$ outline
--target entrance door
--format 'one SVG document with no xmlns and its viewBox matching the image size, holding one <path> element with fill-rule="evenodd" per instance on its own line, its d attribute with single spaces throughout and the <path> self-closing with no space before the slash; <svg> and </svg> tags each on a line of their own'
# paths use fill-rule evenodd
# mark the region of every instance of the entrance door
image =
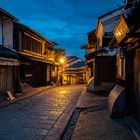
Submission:
<svg viewBox="0 0 140 140">
<path fill-rule="evenodd" d="M 71 75 L 68 75 L 67 78 L 67 84 L 70 85 L 71 83 Z"/>
<path fill-rule="evenodd" d="M 136 50 L 132 50 L 129 52 L 127 52 L 126 61 L 126 101 L 127 105 L 129 108 L 131 112 L 138 121 L 140 122 L 140 60 L 139 62 L 140 58 L 140 48 Z"/>
<path fill-rule="evenodd" d="M 136 115 L 136 117 L 140 123 L 140 49 L 139 47 L 136 51 L 135 55 L 134 64 L 134 98 L 135 100 L 133 101 L 137 102 L 135 104 L 136 106 L 135 107 L 137 112 L 135 113 Z"/>
<path fill-rule="evenodd" d="M 10 67 L 1 67 L 0 70 L 0 96 L 2 96 L 6 95 L 7 90 L 11 91 L 12 89 L 12 84 L 13 86 L 12 80 L 13 82 L 12 76 L 13 72 L 12 74 L 12 68 Z"/>
</svg>

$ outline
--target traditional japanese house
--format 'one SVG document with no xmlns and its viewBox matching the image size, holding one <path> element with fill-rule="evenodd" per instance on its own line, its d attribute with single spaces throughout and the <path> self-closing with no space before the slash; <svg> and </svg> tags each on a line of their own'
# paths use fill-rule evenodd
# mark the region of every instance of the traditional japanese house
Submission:
<svg viewBox="0 0 140 140">
<path fill-rule="evenodd" d="M 94 78 L 95 72 L 95 58 L 92 54 L 96 49 L 97 38 L 95 32 L 95 30 L 92 31 L 91 30 L 88 34 L 87 32 L 88 43 L 80 47 L 81 49 L 85 49 L 86 66 L 86 81 L 88 84 L 88 80 L 89 82 L 90 78 Z"/>
<path fill-rule="evenodd" d="M 88 87 L 88 91 L 105 91 L 109 93 L 110 90 L 112 89 L 116 82 L 116 76 L 115 78 L 116 72 L 116 58 L 117 50 L 110 50 L 109 47 L 109 43 L 113 37 L 113 31 L 116 25 L 119 18 L 124 10 L 123 7 L 120 7 L 99 17 L 98 18 L 97 26 L 96 31 L 96 50 L 90 54 L 90 57 L 94 58 L 95 64 L 95 74 L 94 78 L 89 81 Z"/>
<path fill-rule="evenodd" d="M 85 61 L 83 61 L 77 57 L 75 56 L 67 56 L 66 59 L 66 65 L 64 69 L 63 76 L 63 83 L 64 85 L 77 84 L 81 84 L 85 83 Z"/>
<path fill-rule="evenodd" d="M 121 87 L 125 93 L 125 102 L 124 100 L 127 110 L 140 124 L 140 77 L 140 66 L 139 62 L 140 58 L 140 19 L 139 21 L 140 15 L 140 1 L 138 0 L 133 1 L 131 0 L 132 1 L 127 1 L 125 8 L 127 10 L 127 14 L 122 14 L 115 28 L 114 33 L 115 38 L 111 41 L 110 46 L 118 49 L 117 62 L 117 68 L 118 66 L 117 75 L 117 87 Z M 118 90 L 114 91 L 115 92 L 111 92 L 112 96 L 116 94 L 116 95 L 120 96 L 120 95 L 122 91 Z"/>
<path fill-rule="evenodd" d="M 50 61 L 53 62 L 48 68 L 47 71 L 47 84 L 52 84 L 50 85 L 57 84 L 60 77 L 60 66 L 59 57 L 61 57 L 65 54 L 64 53 L 61 49 L 62 48 L 57 48 L 57 49 L 52 46 L 48 45 L 46 47 L 46 52 L 44 53 L 45 57 L 45 59 Z"/>
<path fill-rule="evenodd" d="M 18 19 L 6 11 L 0 8 L 0 97 L 4 97 L 5 99 L 7 91 L 14 93 L 18 92 L 19 88 L 18 72 L 19 66 L 18 54 L 17 53 L 14 49 L 13 44 L 13 22 L 18 20 Z"/>
<path fill-rule="evenodd" d="M 40 34 L 30 28 L 25 25 L 18 23 L 15 22 L 14 25 L 14 49 L 17 50 L 20 55 L 20 61 L 21 59 L 20 68 L 20 80 L 23 82 L 25 82 L 35 87 L 42 86 L 44 86 L 51 83 L 52 82 L 56 82 L 57 80 L 58 71 L 59 63 L 58 64 L 55 60 L 55 55 L 53 47 L 55 44 L 54 42 L 50 41 L 44 37 Z"/>
</svg>

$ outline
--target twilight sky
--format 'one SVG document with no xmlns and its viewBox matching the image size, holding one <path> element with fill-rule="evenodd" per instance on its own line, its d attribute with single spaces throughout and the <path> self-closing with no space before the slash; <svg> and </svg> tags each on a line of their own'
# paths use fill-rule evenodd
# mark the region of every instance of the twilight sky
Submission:
<svg viewBox="0 0 140 140">
<path fill-rule="evenodd" d="M 50 40 L 51 40 L 58 43 L 60 45 L 57 47 L 61 47 L 65 49 L 66 49 L 66 54 L 69 55 L 75 55 L 83 59 L 84 57 L 84 51 L 80 50 L 80 46 L 86 43 L 87 39 L 86 37 L 86 33 L 95 28 L 96 28 L 97 17 L 102 15 L 107 12 L 117 8 L 117 5 L 122 5 L 122 1 L 124 0 L 0 0 L 0 7 L 6 10 L 15 16 L 19 19 L 21 23 L 25 24 L 33 29 L 37 31 Z"/>
</svg>

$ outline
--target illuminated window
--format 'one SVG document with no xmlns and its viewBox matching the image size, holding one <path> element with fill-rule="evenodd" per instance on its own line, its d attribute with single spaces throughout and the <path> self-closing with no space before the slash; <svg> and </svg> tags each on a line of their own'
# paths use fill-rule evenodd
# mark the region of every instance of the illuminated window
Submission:
<svg viewBox="0 0 140 140">
<path fill-rule="evenodd" d="M 118 50 L 117 63 L 118 77 L 125 78 L 125 59 L 122 59 L 122 55 L 121 57 L 122 53 L 121 55 L 121 49 L 119 48 Z"/>
</svg>

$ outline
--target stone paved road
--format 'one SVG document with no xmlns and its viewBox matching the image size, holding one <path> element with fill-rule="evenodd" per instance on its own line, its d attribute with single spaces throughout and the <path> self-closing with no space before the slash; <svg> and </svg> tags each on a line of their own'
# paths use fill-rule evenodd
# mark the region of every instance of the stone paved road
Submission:
<svg viewBox="0 0 140 140">
<path fill-rule="evenodd" d="M 125 120 L 126 119 L 122 118 L 110 119 L 109 114 L 107 108 L 107 97 L 103 95 L 105 94 L 99 93 L 96 94 L 92 93 L 86 92 L 83 95 L 82 99 L 78 106 L 79 107 L 83 108 L 81 111 L 73 133 L 72 140 L 136 140 L 136 138 L 134 134 L 132 132 L 128 124 Z"/>
<path fill-rule="evenodd" d="M 66 122 L 68 121 L 69 117 L 73 111 L 82 91 L 84 87 L 83 85 L 78 85 L 74 86 L 68 86 L 58 87 L 39 94 L 31 97 L 27 99 L 22 100 L 18 102 L 3 108 L 0 108 L 0 140 L 40 140 L 59 139 L 60 136 L 66 126 Z"/>
</svg>

